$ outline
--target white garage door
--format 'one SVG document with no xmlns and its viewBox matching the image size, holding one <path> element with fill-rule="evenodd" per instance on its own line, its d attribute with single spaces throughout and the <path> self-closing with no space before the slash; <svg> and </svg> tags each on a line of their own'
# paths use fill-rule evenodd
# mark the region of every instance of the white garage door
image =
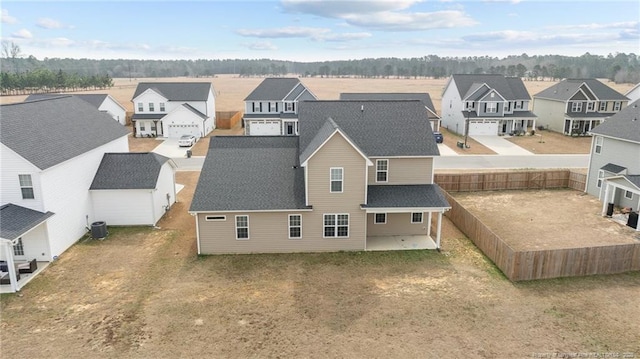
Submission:
<svg viewBox="0 0 640 359">
<path fill-rule="evenodd" d="M 259 136 L 278 135 L 282 134 L 281 133 L 280 121 L 267 121 L 265 122 L 250 122 L 250 129 L 249 134 Z"/>
<path fill-rule="evenodd" d="M 480 135 L 498 135 L 498 122 L 486 122 L 486 123 L 475 121 L 470 121 L 469 126 L 469 136 Z"/>
<path fill-rule="evenodd" d="M 193 135 L 199 138 L 200 136 L 200 131 L 197 125 L 193 124 L 183 125 L 173 125 L 169 124 L 168 127 L 168 136 L 166 137 L 173 138 L 178 138 L 184 135 Z"/>
</svg>

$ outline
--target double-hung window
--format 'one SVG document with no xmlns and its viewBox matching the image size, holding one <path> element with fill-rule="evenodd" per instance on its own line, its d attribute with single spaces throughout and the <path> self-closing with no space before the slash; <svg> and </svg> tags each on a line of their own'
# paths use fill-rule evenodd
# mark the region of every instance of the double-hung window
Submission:
<svg viewBox="0 0 640 359">
<path fill-rule="evenodd" d="M 604 172 L 603 170 L 599 170 L 598 172 L 597 187 L 600 188 L 601 188 L 603 179 L 604 177 Z"/>
<path fill-rule="evenodd" d="M 19 179 L 19 182 L 21 190 L 22 198 L 25 199 L 34 199 L 34 192 L 31 175 L 29 174 L 20 174 L 18 175 Z"/>
<path fill-rule="evenodd" d="M 160 102 L 159 105 L 159 111 L 161 112 L 165 112 L 165 104 L 164 102 Z"/>
<path fill-rule="evenodd" d="M 289 239 L 298 239 L 302 238 L 302 234 L 301 230 L 302 226 L 302 222 L 301 215 L 297 214 L 290 214 L 288 217 L 288 223 Z"/>
<path fill-rule="evenodd" d="M 149 112 L 154 112 L 154 103 L 150 102 L 149 104 L 148 102 Z"/>
<path fill-rule="evenodd" d="M 495 102 L 490 102 L 486 103 L 486 113 L 497 113 L 497 103 Z"/>
<path fill-rule="evenodd" d="M 589 112 L 593 112 L 595 109 L 595 102 L 591 101 L 590 100 L 587 104 L 587 111 Z"/>
<path fill-rule="evenodd" d="M 599 136 L 596 136 L 595 139 L 595 150 L 594 150 L 596 154 L 600 154 L 602 149 L 603 141 L 603 137 Z"/>
<path fill-rule="evenodd" d="M 601 103 L 600 101 L 599 110 L 601 112 L 605 112 L 607 108 L 607 102 L 603 101 Z"/>
<path fill-rule="evenodd" d="M 330 192 L 333 193 L 339 193 L 343 192 L 343 168 L 330 168 Z"/>
<path fill-rule="evenodd" d="M 349 235 L 349 214 L 325 214 L 323 224 L 323 237 L 328 238 L 332 237 L 341 238 L 347 238 Z"/>
<path fill-rule="evenodd" d="M 138 112 L 143 112 L 144 110 L 143 104 L 144 103 L 140 102 L 138 104 Z"/>
<path fill-rule="evenodd" d="M 288 112 L 293 112 L 294 110 L 294 106 L 293 102 L 286 102 L 285 105 L 285 111 Z"/>
<path fill-rule="evenodd" d="M 621 110 L 621 101 L 620 103 L 619 101 L 614 103 L 614 111 L 616 112 Z"/>
<path fill-rule="evenodd" d="M 376 182 L 387 182 L 388 180 L 388 160 L 386 159 L 379 159 L 377 160 L 376 161 Z"/>
<path fill-rule="evenodd" d="M 249 239 L 249 220 L 247 215 L 237 215 L 235 216 L 236 224 L 236 239 L 239 240 L 245 240 Z"/>
<path fill-rule="evenodd" d="M 576 101 L 572 102 L 571 112 L 581 112 L 582 110 L 582 102 L 581 102 Z"/>
</svg>

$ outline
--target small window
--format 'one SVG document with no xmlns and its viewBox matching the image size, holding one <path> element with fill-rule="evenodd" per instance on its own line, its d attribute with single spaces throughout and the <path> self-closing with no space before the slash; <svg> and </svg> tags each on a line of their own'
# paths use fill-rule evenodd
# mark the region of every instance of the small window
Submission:
<svg viewBox="0 0 640 359">
<path fill-rule="evenodd" d="M 582 110 L 582 102 L 572 102 L 572 106 L 571 111 L 574 112 L 581 112 Z"/>
<path fill-rule="evenodd" d="M 146 131 L 146 127 L 144 122 L 140 122 L 139 128 L 140 126 L 140 131 Z"/>
<path fill-rule="evenodd" d="M 591 102 L 591 101 L 587 103 L 587 111 L 591 112 L 595 110 L 595 102 Z"/>
<path fill-rule="evenodd" d="M 594 148 L 595 153 L 600 154 L 602 150 L 603 138 L 600 136 L 596 136 L 595 139 L 595 150 Z"/>
<path fill-rule="evenodd" d="M 244 240 L 249 239 L 249 225 L 248 216 L 244 215 L 238 215 L 234 218 L 236 219 L 236 239 L 239 240 Z"/>
<path fill-rule="evenodd" d="M 293 103 L 291 102 L 286 102 L 285 105 L 285 111 L 287 112 L 291 112 L 295 111 L 293 109 Z"/>
<path fill-rule="evenodd" d="M 486 113 L 497 113 L 497 103 L 495 102 L 490 102 L 486 103 Z"/>
<path fill-rule="evenodd" d="M 278 112 L 278 107 L 277 102 L 274 102 L 270 103 L 270 112 Z"/>
<path fill-rule="evenodd" d="M 343 192 L 343 168 L 330 168 L 330 192 L 333 193 L 339 193 Z"/>
<path fill-rule="evenodd" d="M 18 238 L 18 240 L 16 244 L 13 247 L 14 256 L 24 256 L 24 249 L 23 245 L 22 238 Z"/>
<path fill-rule="evenodd" d="M 600 112 L 602 112 L 606 111 L 607 107 L 607 102 L 600 102 L 599 109 Z"/>
<path fill-rule="evenodd" d="M 603 179 L 604 177 L 604 171 L 600 170 L 599 170 L 598 174 L 597 185 L 598 188 L 601 188 Z"/>
<path fill-rule="evenodd" d="M 206 216 L 205 219 L 207 221 L 226 221 L 226 216 L 224 215 L 208 215 L 210 216 Z"/>
<path fill-rule="evenodd" d="M 149 112 L 154 112 L 154 103 L 149 103 L 148 106 L 149 108 Z"/>
<path fill-rule="evenodd" d="M 625 190 L 625 194 L 624 197 L 628 199 L 633 199 L 633 192 L 627 190 L 626 192 Z"/>
<path fill-rule="evenodd" d="M 143 104 L 144 103 L 139 102 L 138 105 L 138 112 L 142 112 L 144 111 Z"/>
<path fill-rule="evenodd" d="M 423 223 L 423 213 L 421 212 L 413 212 L 415 213 L 411 213 L 411 223 Z"/>
<path fill-rule="evenodd" d="M 19 181 L 21 189 L 22 197 L 24 199 L 34 199 L 34 192 L 31 175 L 29 174 L 20 174 L 19 177 Z"/>
<path fill-rule="evenodd" d="M 615 102 L 614 105 L 614 111 L 616 112 L 621 110 L 621 102 Z"/>
<path fill-rule="evenodd" d="M 377 160 L 376 161 L 376 182 L 387 182 L 388 180 L 388 160 L 386 159 L 379 159 Z"/>
<path fill-rule="evenodd" d="M 159 104 L 159 108 L 160 112 L 165 112 L 165 103 L 161 102 Z"/>
<path fill-rule="evenodd" d="M 340 237 L 345 238 L 349 236 L 349 214 L 325 214 L 323 224 L 323 237 L 327 238 L 332 237 Z"/>
<path fill-rule="evenodd" d="M 374 218 L 374 223 L 377 224 L 386 224 L 386 217 L 387 217 L 386 213 L 375 213 Z"/>
<path fill-rule="evenodd" d="M 293 214 L 295 215 L 290 215 L 289 214 L 288 219 L 289 239 L 298 239 L 302 238 L 302 234 L 301 230 L 302 226 L 301 219 L 301 215 L 297 214 Z"/>
</svg>

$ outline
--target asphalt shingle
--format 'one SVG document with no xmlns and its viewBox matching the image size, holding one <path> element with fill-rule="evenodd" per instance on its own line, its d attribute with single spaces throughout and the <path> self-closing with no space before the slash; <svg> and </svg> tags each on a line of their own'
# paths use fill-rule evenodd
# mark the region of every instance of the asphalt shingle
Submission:
<svg viewBox="0 0 640 359">
<path fill-rule="evenodd" d="M 596 79 L 566 79 L 534 95 L 534 97 L 539 98 L 563 101 L 569 100 L 578 90 L 582 84 L 586 84 L 588 87 L 599 100 L 624 101 L 629 99 L 627 97 Z"/>
<path fill-rule="evenodd" d="M 50 212 L 45 213 L 9 203 L 4 205 L 0 206 L 0 238 L 11 240 L 17 239 L 26 232 L 50 217 L 54 215 L 54 213 Z"/>
<path fill-rule="evenodd" d="M 165 97 L 170 101 L 208 101 L 209 92 L 213 90 L 211 82 L 141 82 L 138 85 L 132 99 L 134 99 L 148 89 L 152 89 Z"/>
<path fill-rule="evenodd" d="M 161 168 L 170 159 L 166 157 L 152 152 L 146 153 L 105 153 L 91 185 L 89 190 L 135 189 L 155 189 L 157 184 Z"/>
<path fill-rule="evenodd" d="M 602 123 L 591 130 L 591 133 L 615 138 L 640 143 L 640 99 L 630 104 L 614 115 L 607 119 Z"/>
<path fill-rule="evenodd" d="M 627 168 L 626 167 L 621 166 L 611 163 L 607 163 L 607 164 L 599 169 L 612 173 L 617 174 L 625 170 Z"/>
<path fill-rule="evenodd" d="M 245 99 L 245 101 L 281 101 L 301 82 L 296 78 L 265 78 Z"/>
<path fill-rule="evenodd" d="M 476 89 L 483 84 L 487 84 L 491 88 L 497 91 L 508 101 L 527 100 L 531 99 L 529 94 L 521 79 L 517 77 L 507 77 L 497 74 L 452 74 L 452 79 L 455 83 L 461 98 L 464 100 L 470 89 Z"/>
<path fill-rule="evenodd" d="M 428 108 L 431 112 L 436 113 L 436 111 L 430 96 L 428 93 L 340 93 L 340 100 L 418 100 L 422 102 L 424 106 Z"/>
<path fill-rule="evenodd" d="M 107 94 L 67 94 L 51 93 L 46 94 L 32 94 L 28 96 L 25 100 L 25 102 L 34 101 L 59 97 L 69 96 L 69 95 L 77 97 L 89 103 L 95 107 L 95 108 L 99 108 L 108 96 Z"/>
<path fill-rule="evenodd" d="M 362 206 L 368 208 L 450 208 L 449 204 L 446 200 L 440 187 L 436 184 L 428 184 L 426 185 L 369 185 L 367 195 L 367 205 Z"/>
</svg>

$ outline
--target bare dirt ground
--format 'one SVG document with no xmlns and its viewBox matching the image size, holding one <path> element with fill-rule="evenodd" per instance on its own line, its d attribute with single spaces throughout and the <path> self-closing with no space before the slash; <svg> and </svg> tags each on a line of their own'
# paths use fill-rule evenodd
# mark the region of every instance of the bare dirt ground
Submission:
<svg viewBox="0 0 640 359">
<path fill-rule="evenodd" d="M 586 154 L 590 153 L 591 143 L 591 137 L 576 137 L 566 136 L 556 132 L 544 130 L 536 130 L 534 136 L 517 136 L 506 138 L 506 139 L 527 150 L 535 154 Z"/>
<path fill-rule="evenodd" d="M 610 244 L 637 243 L 640 239 L 640 235 L 629 227 L 621 225 L 601 216 L 602 205 L 597 198 L 578 191 L 567 189 L 548 190 L 502 191 L 464 193 L 451 193 L 455 198 L 511 246 L 514 250 L 572 248 L 578 246 L 598 246 Z"/>
<path fill-rule="evenodd" d="M 452 149 L 457 153 L 463 155 L 465 154 L 470 155 L 478 155 L 497 154 L 487 147 L 481 144 L 470 137 L 467 137 L 467 144 L 468 148 L 461 148 L 457 146 L 457 142 L 460 141 L 464 142 L 464 137 L 449 131 L 442 126 L 440 131 L 443 135 L 444 139 L 443 143 L 448 147 Z"/>
<path fill-rule="evenodd" d="M 640 309 L 637 300 L 640 290 L 640 273 L 511 283 L 445 218 L 442 253 L 428 251 L 262 255 L 197 256 L 193 218 L 186 213 L 199 172 L 177 172 L 177 182 L 186 185 L 173 208 L 159 223 L 160 228 L 109 228 L 110 236 L 103 241 L 92 240 L 75 244 L 17 295 L 2 295 L 0 324 L 2 357 L 137 358 L 203 358 L 276 357 L 461 358 L 531 358 L 576 353 L 610 353 L 640 356 Z"/>
</svg>

